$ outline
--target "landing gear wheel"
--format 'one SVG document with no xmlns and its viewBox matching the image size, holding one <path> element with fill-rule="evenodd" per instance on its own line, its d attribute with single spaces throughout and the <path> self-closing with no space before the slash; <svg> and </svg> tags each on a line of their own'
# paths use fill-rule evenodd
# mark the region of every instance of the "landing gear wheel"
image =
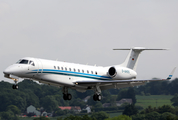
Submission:
<svg viewBox="0 0 178 120">
<path fill-rule="evenodd" d="M 71 94 L 67 94 L 67 100 L 71 100 L 72 99 L 72 95 Z"/>
<path fill-rule="evenodd" d="M 14 89 L 18 89 L 18 85 L 13 85 L 12 88 Z"/>
<path fill-rule="evenodd" d="M 93 95 L 93 100 L 96 101 L 101 101 L 102 97 L 100 93 L 99 95 L 96 94 Z"/>
<path fill-rule="evenodd" d="M 63 99 L 66 100 L 71 100 L 72 99 L 72 95 L 70 94 L 63 94 Z"/>
<path fill-rule="evenodd" d="M 66 100 L 67 100 L 67 94 L 63 94 L 63 99 Z"/>
<path fill-rule="evenodd" d="M 100 94 L 98 95 L 97 96 L 97 100 L 100 101 L 101 101 L 102 97 Z"/>
<path fill-rule="evenodd" d="M 94 94 L 93 96 L 93 100 L 96 101 L 97 101 L 97 94 Z"/>
</svg>

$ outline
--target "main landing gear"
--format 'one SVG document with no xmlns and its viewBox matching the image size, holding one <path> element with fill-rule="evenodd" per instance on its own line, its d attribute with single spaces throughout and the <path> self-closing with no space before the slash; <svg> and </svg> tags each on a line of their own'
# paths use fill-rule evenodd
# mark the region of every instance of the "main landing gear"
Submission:
<svg viewBox="0 0 178 120">
<path fill-rule="evenodd" d="M 71 100 L 72 99 L 72 95 L 68 93 L 68 88 L 67 87 L 63 87 L 63 99 L 66 100 Z"/>
<path fill-rule="evenodd" d="M 101 101 L 102 97 L 101 94 L 101 90 L 99 86 L 96 86 L 95 93 L 93 96 L 93 100 L 96 101 Z"/>
</svg>

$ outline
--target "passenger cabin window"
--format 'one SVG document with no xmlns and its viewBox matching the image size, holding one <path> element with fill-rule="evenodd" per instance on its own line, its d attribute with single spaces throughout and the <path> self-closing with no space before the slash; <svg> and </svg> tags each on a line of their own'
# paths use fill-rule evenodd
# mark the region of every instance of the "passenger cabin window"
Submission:
<svg viewBox="0 0 178 120">
<path fill-rule="evenodd" d="M 81 71 L 84 73 L 84 70 Z"/>
<path fill-rule="evenodd" d="M 63 67 L 60 68 L 63 70 Z"/>
<path fill-rule="evenodd" d="M 59 65 L 58 67 L 58 71 L 60 69 Z"/>
<path fill-rule="evenodd" d="M 87 72 L 88 73 L 89 73 L 88 69 Z"/>
<path fill-rule="evenodd" d="M 91 71 L 91 74 L 93 74 L 93 71 Z"/>
<path fill-rule="evenodd" d="M 66 72 L 67 70 L 67 68 L 65 67 Z"/>
<path fill-rule="evenodd" d="M 74 73 L 76 71 L 74 68 Z"/>
<path fill-rule="evenodd" d="M 71 71 L 71 68 L 69 68 L 69 71 Z"/>
<path fill-rule="evenodd" d="M 78 71 L 79 72 L 80 72 L 79 68 Z"/>
<path fill-rule="evenodd" d="M 97 72 L 94 73 L 97 75 Z"/>
<path fill-rule="evenodd" d="M 54 66 L 54 69 L 56 69 L 56 66 Z"/>
</svg>

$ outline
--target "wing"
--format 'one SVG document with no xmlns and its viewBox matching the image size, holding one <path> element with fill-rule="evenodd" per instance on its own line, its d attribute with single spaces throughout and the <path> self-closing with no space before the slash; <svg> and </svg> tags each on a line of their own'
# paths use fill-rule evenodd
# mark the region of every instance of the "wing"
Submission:
<svg viewBox="0 0 178 120">
<path fill-rule="evenodd" d="M 108 85 L 106 84 L 110 85 L 108 84 L 121 83 L 129 83 L 127 84 L 132 83 L 138 83 L 142 82 L 143 83 L 153 81 L 161 81 L 170 80 L 171 79 L 176 68 L 174 68 L 170 75 L 168 75 L 170 76 L 166 78 L 168 79 L 143 79 L 137 80 L 139 79 L 129 80 L 80 80 L 73 82 L 74 84 L 79 85 L 96 85 L 94 84 L 103 85 Z"/>
</svg>

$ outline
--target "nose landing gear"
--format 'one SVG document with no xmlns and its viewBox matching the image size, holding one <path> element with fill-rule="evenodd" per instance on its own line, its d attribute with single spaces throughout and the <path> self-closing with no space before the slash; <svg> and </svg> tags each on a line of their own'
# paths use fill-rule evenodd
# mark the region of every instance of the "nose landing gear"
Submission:
<svg viewBox="0 0 178 120">
<path fill-rule="evenodd" d="M 12 87 L 14 89 L 18 89 L 18 85 L 17 84 L 13 84 Z"/>
<path fill-rule="evenodd" d="M 14 89 L 18 89 L 19 87 L 17 83 L 18 81 L 18 79 L 12 78 L 14 80 L 15 84 L 12 85 L 13 90 Z"/>
</svg>

